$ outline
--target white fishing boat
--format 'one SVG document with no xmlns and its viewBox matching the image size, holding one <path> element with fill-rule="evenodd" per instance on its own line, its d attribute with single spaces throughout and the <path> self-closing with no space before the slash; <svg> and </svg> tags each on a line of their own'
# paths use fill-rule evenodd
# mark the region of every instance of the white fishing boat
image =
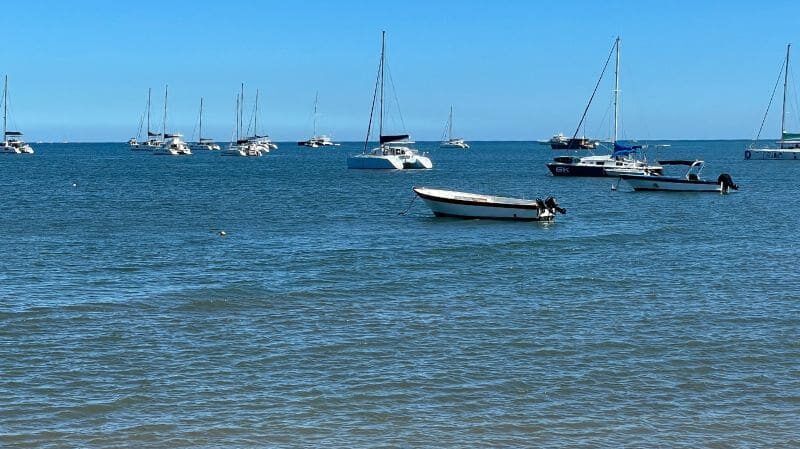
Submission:
<svg viewBox="0 0 800 449">
<path fill-rule="evenodd" d="M 421 187 L 414 187 L 413 191 L 421 198 L 436 216 L 471 219 L 492 219 L 534 221 L 552 221 L 557 213 L 566 213 L 565 209 L 561 208 L 553 197 L 549 197 L 545 200 L 538 199 L 531 200 L 454 191 Z"/>
<path fill-rule="evenodd" d="M 140 140 L 144 116 L 140 120 L 138 132 L 136 137 L 129 139 L 128 144 L 133 151 L 153 151 L 161 146 L 164 142 L 160 139 L 164 136 L 160 133 L 151 131 L 150 126 L 151 98 L 151 90 L 149 87 L 148 90 L 147 101 L 144 115 L 146 118 L 146 139 L 143 141 Z"/>
<path fill-rule="evenodd" d="M 6 74 L 4 82 L 3 105 L 3 139 L 0 143 L 0 154 L 33 154 L 34 152 L 33 148 L 28 144 L 22 140 L 23 133 L 19 131 L 9 131 L 7 128 L 8 104 L 8 77 Z"/>
<path fill-rule="evenodd" d="M 317 135 L 317 119 L 318 115 L 317 111 L 318 105 L 318 91 L 315 96 L 315 100 L 313 112 L 313 122 L 312 137 L 304 141 L 299 141 L 297 146 L 303 146 L 312 148 L 316 148 L 328 146 L 339 146 L 339 144 L 333 142 L 331 137 L 327 135 Z"/>
<path fill-rule="evenodd" d="M 236 106 L 235 140 L 231 142 L 228 148 L 221 153 L 223 156 L 246 157 L 259 157 L 270 152 L 269 141 L 265 140 L 265 136 L 256 135 L 248 137 L 242 137 L 243 133 L 244 88 L 242 83 L 240 93 L 237 97 Z M 253 115 L 253 119 L 255 123 L 254 129 L 257 129 L 257 119 L 259 91 L 257 89 Z"/>
<path fill-rule="evenodd" d="M 383 135 L 384 106 L 384 82 L 385 60 L 385 30 L 382 34 L 381 59 L 378 72 L 368 128 L 362 154 L 352 155 L 347 158 L 347 166 L 351 169 L 431 169 L 433 165 L 429 157 L 410 147 L 414 142 L 409 139 L 409 134 L 391 135 Z M 379 147 L 367 151 L 373 120 L 373 115 L 375 107 L 375 100 L 378 96 L 380 100 L 379 111 Z"/>
<path fill-rule="evenodd" d="M 554 176 L 603 177 L 623 172 L 635 174 L 659 173 L 663 170 L 661 166 L 649 164 L 645 158 L 639 158 L 635 155 L 645 148 L 641 145 L 623 145 L 617 139 L 618 132 L 619 94 L 620 38 L 617 37 L 599 78 L 578 126 L 578 130 L 582 126 L 595 94 L 609 63 L 612 54 L 616 54 L 615 65 L 615 75 L 613 95 L 613 137 L 611 142 L 613 149 L 611 155 L 569 156 L 562 156 L 556 157 L 546 165 Z M 564 139 L 566 147 L 571 147 L 576 138 L 568 139 L 560 135 Z"/>
<path fill-rule="evenodd" d="M 619 178 L 627 182 L 636 191 L 662 191 L 685 192 L 710 192 L 727 193 L 731 190 L 738 190 L 738 186 L 733 181 L 730 175 L 726 173 L 720 174 L 716 181 L 701 179 L 701 173 L 704 167 L 704 162 L 700 160 L 670 160 L 658 162 L 664 166 L 689 166 L 686 173 L 683 177 L 648 174 L 620 174 Z"/>
<path fill-rule="evenodd" d="M 760 147 L 756 147 L 756 144 L 759 140 L 763 125 L 769 112 L 769 105 L 766 111 L 757 135 L 753 145 L 745 150 L 744 157 L 747 160 L 753 159 L 766 160 L 800 160 L 800 133 L 786 132 L 786 112 L 788 85 L 790 54 L 791 44 L 788 44 L 786 52 L 785 61 L 779 76 L 782 74 L 784 78 L 783 89 L 783 99 L 781 123 L 781 137 L 777 144 L 777 148 Z M 771 106 L 773 97 L 771 97 L 769 103 Z"/>
<path fill-rule="evenodd" d="M 469 145 L 465 142 L 463 138 L 453 137 L 453 109 L 451 105 L 448 120 L 446 126 L 446 139 L 443 139 L 440 144 L 440 148 L 453 148 L 468 149 Z"/>
<path fill-rule="evenodd" d="M 203 96 L 200 99 L 199 121 L 198 130 L 198 140 L 189 144 L 190 148 L 194 150 L 200 150 L 215 151 L 220 150 L 220 146 L 212 139 L 203 137 L 202 129 L 203 119 Z"/>
<path fill-rule="evenodd" d="M 152 154 L 157 155 L 177 156 L 186 155 L 191 155 L 191 149 L 182 138 L 182 134 L 176 133 L 166 133 L 167 125 L 168 85 L 165 86 L 164 107 L 164 112 L 162 124 L 162 134 L 164 138 L 164 142 L 158 147 L 153 149 Z"/>
</svg>

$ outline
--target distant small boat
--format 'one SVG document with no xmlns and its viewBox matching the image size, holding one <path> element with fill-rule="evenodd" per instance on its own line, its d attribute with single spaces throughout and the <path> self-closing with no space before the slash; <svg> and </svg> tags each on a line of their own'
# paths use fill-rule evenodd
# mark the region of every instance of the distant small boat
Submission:
<svg viewBox="0 0 800 449">
<path fill-rule="evenodd" d="M 545 200 L 530 200 L 514 198 L 418 187 L 414 187 L 413 191 L 421 198 L 436 216 L 470 219 L 492 219 L 530 221 L 552 221 L 557 213 L 566 214 L 566 210 L 560 207 L 555 198 L 549 197 Z"/>
<path fill-rule="evenodd" d="M 620 179 L 625 180 L 635 191 L 663 191 L 686 192 L 712 192 L 727 193 L 731 190 L 738 190 L 738 186 L 733 181 L 730 175 L 726 173 L 720 174 L 715 182 L 700 178 L 701 172 L 704 166 L 704 162 L 700 160 L 671 160 L 658 162 L 664 166 L 689 166 L 688 170 L 684 177 L 678 177 L 648 174 L 639 175 L 629 174 L 619 174 Z"/>
<path fill-rule="evenodd" d="M 315 96 L 315 100 L 313 112 L 313 122 L 312 137 L 307 140 L 298 142 L 298 146 L 303 146 L 313 148 L 328 146 L 339 146 L 339 144 L 333 142 L 330 136 L 317 134 L 317 124 L 318 92 Z"/>
<path fill-rule="evenodd" d="M 572 149 L 575 150 L 581 149 L 585 150 L 597 148 L 599 144 L 598 140 L 589 139 L 584 137 L 577 137 L 567 138 L 563 133 L 558 133 L 545 142 L 550 145 L 551 149 L 558 150 Z"/>
<path fill-rule="evenodd" d="M 152 155 L 167 155 L 172 156 L 191 155 L 191 149 L 182 138 L 182 135 L 178 133 L 167 133 L 167 115 L 168 93 L 168 85 L 165 86 L 164 107 L 164 112 L 162 126 L 162 134 L 165 141 L 159 146 L 153 149 Z"/>
<path fill-rule="evenodd" d="M 34 152 L 33 148 L 21 139 L 23 133 L 19 131 L 8 131 L 7 128 L 8 102 L 8 77 L 6 74 L 4 83 L 3 106 L 3 139 L 0 143 L 0 154 L 33 154 Z"/>
<path fill-rule="evenodd" d="M 213 151 L 220 150 L 220 146 L 212 139 L 202 137 L 203 111 L 203 97 L 201 97 L 200 100 L 199 118 L 198 135 L 198 141 L 193 143 L 189 144 L 190 148 L 196 150 L 204 150 Z"/>
<path fill-rule="evenodd" d="M 785 62 L 782 69 L 784 78 L 783 89 L 783 101 L 781 123 L 781 138 L 778 142 L 778 148 L 757 148 L 751 147 L 745 150 L 744 157 L 747 160 L 753 159 L 770 160 L 800 160 L 800 133 L 794 132 L 786 132 L 786 100 L 787 100 L 790 53 L 791 44 L 787 44 Z M 755 140 L 757 142 L 760 137 L 761 130 L 760 128 Z M 766 120 L 766 116 L 769 111 L 769 106 L 764 117 Z M 769 103 L 772 104 L 772 96 Z"/>
<path fill-rule="evenodd" d="M 409 134 L 389 135 L 383 135 L 384 96 L 385 50 L 385 32 L 383 32 L 380 62 L 373 99 L 373 107 L 370 112 L 370 118 L 364 146 L 364 151 L 360 154 L 349 156 L 347 160 L 347 168 L 352 169 L 431 169 L 433 165 L 429 157 L 409 147 L 414 142 L 409 139 Z M 379 116 L 379 147 L 367 152 L 367 148 L 372 127 L 375 100 L 380 97 Z"/>
<path fill-rule="evenodd" d="M 465 142 L 463 138 L 453 137 L 453 109 L 451 105 L 448 120 L 446 126 L 447 133 L 446 140 L 443 140 L 440 144 L 440 148 L 453 148 L 470 149 L 469 145 Z"/>
</svg>

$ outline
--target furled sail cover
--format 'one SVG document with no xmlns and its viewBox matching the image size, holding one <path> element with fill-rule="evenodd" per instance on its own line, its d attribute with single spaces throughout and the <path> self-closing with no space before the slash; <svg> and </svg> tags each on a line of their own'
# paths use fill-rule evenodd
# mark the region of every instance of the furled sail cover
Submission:
<svg viewBox="0 0 800 449">
<path fill-rule="evenodd" d="M 380 144 L 388 143 L 393 142 L 404 140 L 409 138 L 409 135 L 405 134 L 403 135 L 381 135 L 380 138 Z"/>
<path fill-rule="evenodd" d="M 22 136 L 23 134 L 22 132 L 16 131 L 6 131 L 5 134 L 7 136 Z"/>
<path fill-rule="evenodd" d="M 148 131 L 148 137 L 153 137 L 160 136 L 161 134 L 156 132 Z"/>
<path fill-rule="evenodd" d="M 800 133 L 793 133 L 783 132 L 782 135 L 782 140 L 800 140 Z"/>
<path fill-rule="evenodd" d="M 622 157 L 627 156 L 634 153 L 643 147 L 640 145 L 625 146 L 615 142 L 614 145 L 614 150 L 612 154 L 613 157 Z"/>
</svg>

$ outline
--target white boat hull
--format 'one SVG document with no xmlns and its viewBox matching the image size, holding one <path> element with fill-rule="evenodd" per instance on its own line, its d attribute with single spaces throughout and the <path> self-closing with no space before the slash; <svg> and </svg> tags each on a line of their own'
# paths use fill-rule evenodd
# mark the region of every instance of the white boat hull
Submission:
<svg viewBox="0 0 800 449">
<path fill-rule="evenodd" d="M 800 160 L 800 148 L 790 148 L 785 149 L 751 149 L 745 150 L 744 157 L 745 159 L 766 160 Z"/>
<path fill-rule="evenodd" d="M 546 208 L 542 209 L 538 206 L 536 201 L 518 199 L 444 190 L 415 187 L 414 191 L 426 204 L 436 216 L 472 219 L 489 219 L 535 221 L 549 221 L 554 219 L 554 213 Z"/>
<path fill-rule="evenodd" d="M 347 158 L 347 165 L 349 169 L 403 169 L 404 167 L 400 157 L 393 155 L 386 155 L 361 154 L 357 155 L 351 156 Z"/>
<path fill-rule="evenodd" d="M 635 191 L 662 191 L 685 192 L 722 192 L 723 188 L 722 183 L 716 183 L 712 181 L 691 181 L 666 177 L 654 176 L 646 176 L 622 175 L 621 179 L 625 180 Z"/>
</svg>

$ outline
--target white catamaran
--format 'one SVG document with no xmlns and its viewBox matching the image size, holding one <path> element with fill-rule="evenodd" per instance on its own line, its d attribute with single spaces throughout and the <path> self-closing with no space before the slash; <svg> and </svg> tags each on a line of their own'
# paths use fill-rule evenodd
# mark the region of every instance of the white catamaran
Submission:
<svg viewBox="0 0 800 449">
<path fill-rule="evenodd" d="M 383 135 L 384 99 L 385 45 L 385 30 L 382 35 L 381 55 L 380 62 L 373 99 L 368 128 L 362 154 L 352 155 L 347 158 L 347 166 L 351 169 L 432 169 L 432 163 L 429 157 L 407 146 L 415 142 L 409 140 L 409 134 L 393 135 Z M 379 115 L 379 146 L 369 151 L 367 150 L 372 126 L 376 97 L 380 97 Z"/>
<path fill-rule="evenodd" d="M 4 83 L 3 106 L 3 139 L 0 143 L 0 154 L 33 154 L 34 152 L 31 146 L 21 139 L 23 133 L 19 131 L 9 131 L 7 128 L 8 104 L 8 77 L 6 74 Z"/>
<path fill-rule="evenodd" d="M 453 137 L 453 109 L 451 105 L 448 120 L 446 126 L 446 140 L 444 139 L 440 144 L 440 148 L 455 148 L 466 149 L 470 148 L 463 138 Z"/>
<path fill-rule="evenodd" d="M 206 150 L 213 151 L 220 150 L 220 146 L 212 139 L 202 137 L 203 135 L 202 131 L 203 117 L 203 96 L 200 99 L 199 119 L 198 134 L 198 138 L 197 142 L 190 143 L 190 148 L 194 150 Z"/>
<path fill-rule="evenodd" d="M 339 146 L 339 144 L 333 142 L 330 136 L 324 134 L 319 136 L 317 133 L 317 121 L 318 113 L 317 115 L 318 101 L 318 91 L 315 96 L 315 100 L 313 112 L 313 126 L 312 137 L 307 140 L 298 142 L 298 146 L 303 146 L 313 148 L 328 146 Z"/>
<path fill-rule="evenodd" d="M 168 85 L 165 86 L 164 107 L 164 112 L 162 126 L 162 134 L 165 140 L 163 144 L 153 150 L 153 155 L 167 155 L 172 156 L 187 155 L 191 155 L 191 151 L 189 147 L 182 139 L 182 135 L 178 133 L 167 133 L 166 127 L 167 123 Z"/>
<path fill-rule="evenodd" d="M 133 151 L 152 151 L 160 147 L 164 142 L 160 139 L 163 137 L 161 133 L 154 132 L 150 130 L 151 95 L 151 88 L 148 89 L 146 108 L 144 115 L 146 116 L 146 138 L 144 142 L 140 141 L 142 126 L 142 121 L 140 118 L 139 129 L 136 137 L 131 138 L 128 142 L 128 144 Z"/>
<path fill-rule="evenodd" d="M 754 143 L 751 147 L 745 150 L 744 155 L 744 159 L 779 160 L 800 160 L 800 133 L 792 133 L 786 131 L 786 109 L 788 85 L 790 54 L 791 44 L 788 44 L 785 59 L 780 75 L 782 74 L 784 78 L 783 89 L 783 98 L 781 124 L 781 138 L 777 143 L 779 148 L 756 147 L 755 145 L 759 140 L 761 132 L 769 110 L 769 105 L 766 111 Z M 769 104 L 771 105 L 775 90 L 774 88 Z"/>
</svg>

